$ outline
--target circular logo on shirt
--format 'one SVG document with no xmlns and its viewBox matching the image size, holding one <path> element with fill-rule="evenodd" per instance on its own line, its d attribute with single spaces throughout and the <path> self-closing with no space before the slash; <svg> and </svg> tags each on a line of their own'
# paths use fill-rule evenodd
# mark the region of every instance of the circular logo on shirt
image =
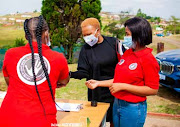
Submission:
<svg viewBox="0 0 180 127">
<path fill-rule="evenodd" d="M 29 54 L 28 54 L 24 56 L 18 61 L 17 68 L 17 72 L 18 76 L 22 82 L 23 82 L 29 85 L 35 85 L 34 83 L 34 79 L 32 69 L 32 57 L 30 52 Z M 36 77 L 36 84 L 38 85 L 44 82 L 46 79 L 41 63 L 39 56 L 37 53 L 34 53 L 34 70 Z M 50 65 L 48 60 L 44 57 L 43 58 L 45 65 L 46 68 L 48 72 L 49 75 L 50 72 Z"/>
<path fill-rule="evenodd" d="M 118 64 L 121 65 L 126 61 L 123 59 L 122 58 Z"/>
<path fill-rule="evenodd" d="M 133 63 L 129 65 L 129 69 L 131 70 L 135 70 L 137 67 L 137 63 Z"/>
</svg>

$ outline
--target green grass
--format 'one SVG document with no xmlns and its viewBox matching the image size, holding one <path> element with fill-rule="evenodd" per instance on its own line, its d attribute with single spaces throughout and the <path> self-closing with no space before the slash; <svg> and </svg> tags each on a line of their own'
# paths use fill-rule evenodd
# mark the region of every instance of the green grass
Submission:
<svg viewBox="0 0 180 127">
<path fill-rule="evenodd" d="M 6 15 L 0 16 L 0 17 L 9 18 L 24 19 L 27 19 L 23 17 L 23 18 L 20 16 L 23 15 L 32 15 L 30 16 L 34 17 L 38 16 L 42 13 L 38 12 L 34 13 L 33 11 L 33 13 L 30 12 L 26 13 L 21 13 L 13 15 L 8 14 Z"/>
<path fill-rule="evenodd" d="M 176 34 L 178 35 L 173 35 L 168 37 L 168 38 L 173 39 L 180 42 L 180 34 Z"/>
<path fill-rule="evenodd" d="M 11 46 L 15 44 L 16 37 L 17 38 L 23 38 L 25 41 L 25 37 L 24 32 L 22 27 L 14 26 L 10 26 L 4 27 L 0 26 L 0 36 L 1 34 L 0 39 L 0 47 L 7 46 L 7 45 Z"/>
<path fill-rule="evenodd" d="M 85 85 L 85 79 L 79 80 L 75 79 L 71 79 L 67 86 L 62 88 L 58 88 L 56 91 L 56 97 L 66 99 L 84 100 L 87 100 L 87 87 Z M 75 68 L 77 68 L 77 64 L 69 64 L 69 69 L 70 71 L 74 71 L 78 70 Z"/>
<path fill-rule="evenodd" d="M 148 111 L 150 112 L 165 113 L 172 114 L 176 114 L 180 115 L 180 93 L 178 93 L 168 88 L 160 86 L 158 93 L 156 96 L 150 96 L 146 97 L 149 99 L 147 99 L 148 105 Z"/>
<path fill-rule="evenodd" d="M 7 90 L 7 86 L 4 79 L 3 74 L 4 73 L 0 72 L 0 91 L 6 91 Z"/>
<path fill-rule="evenodd" d="M 82 100 L 87 100 L 87 87 L 85 85 L 85 80 L 81 80 L 71 79 L 71 80 L 67 86 L 63 88 L 58 88 L 56 91 L 56 97 L 59 98 L 67 99 Z"/>
<path fill-rule="evenodd" d="M 153 53 L 152 51 L 153 55 L 156 55 L 157 53 L 157 43 L 160 42 L 157 37 L 153 37 L 153 42 L 149 45 L 148 46 L 148 47 L 153 49 Z M 180 47 L 180 45 L 179 43 L 179 47 L 169 42 L 163 41 L 164 45 L 164 51 L 170 50 L 177 49 Z M 172 39 L 175 37 L 170 38 Z M 180 39 L 179 42 L 180 43 Z"/>
</svg>

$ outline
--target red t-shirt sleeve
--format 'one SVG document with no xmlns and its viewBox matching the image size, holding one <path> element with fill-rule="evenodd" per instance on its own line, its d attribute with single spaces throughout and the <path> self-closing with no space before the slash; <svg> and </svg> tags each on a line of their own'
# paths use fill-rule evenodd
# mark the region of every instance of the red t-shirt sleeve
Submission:
<svg viewBox="0 0 180 127">
<path fill-rule="evenodd" d="M 144 78 L 145 86 L 147 86 L 153 89 L 158 89 L 159 87 L 159 71 L 160 69 L 158 64 L 155 58 L 154 57 L 152 58 L 147 59 L 149 60 L 143 61 L 142 66 L 143 64 L 143 70 Z"/>
<path fill-rule="evenodd" d="M 60 62 L 60 72 L 59 79 L 64 80 L 62 79 L 66 79 L 69 75 L 69 72 L 68 65 L 67 61 L 63 54 L 62 55 L 59 62 Z"/>
<path fill-rule="evenodd" d="M 3 64 L 3 73 L 4 77 L 9 77 L 8 73 L 5 66 Z"/>
<path fill-rule="evenodd" d="M 6 52 L 3 63 L 3 73 L 4 77 L 9 77 L 9 75 L 7 69 L 7 65 L 8 53 Z"/>
</svg>

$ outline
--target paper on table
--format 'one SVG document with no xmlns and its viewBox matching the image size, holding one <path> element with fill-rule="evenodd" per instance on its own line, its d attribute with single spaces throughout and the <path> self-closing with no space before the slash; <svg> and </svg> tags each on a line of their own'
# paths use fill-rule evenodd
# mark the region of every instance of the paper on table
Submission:
<svg viewBox="0 0 180 127">
<path fill-rule="evenodd" d="M 56 105 L 56 109 L 60 111 L 75 111 L 75 112 L 78 112 L 79 110 L 82 109 L 82 104 L 73 104 L 73 103 L 61 103 L 61 102 L 57 102 L 56 104 L 58 104 Z M 59 105 L 57 106 L 57 105 Z M 58 107 L 58 106 L 60 106 Z"/>
<path fill-rule="evenodd" d="M 7 92 L 0 92 L 0 98 L 2 98 L 2 100 L 5 96 Z"/>
</svg>

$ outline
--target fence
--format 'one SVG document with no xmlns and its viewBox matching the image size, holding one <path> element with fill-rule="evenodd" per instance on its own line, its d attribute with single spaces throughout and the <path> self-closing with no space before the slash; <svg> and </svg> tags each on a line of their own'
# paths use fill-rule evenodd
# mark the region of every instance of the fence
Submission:
<svg viewBox="0 0 180 127">
<path fill-rule="evenodd" d="M 7 50 L 8 49 L 0 49 L 0 70 L 2 70 L 3 62 L 5 53 Z"/>
<path fill-rule="evenodd" d="M 76 46 L 78 47 L 74 47 L 73 52 L 73 61 L 72 59 L 73 63 L 76 63 L 78 59 L 80 50 L 81 48 L 81 46 Z M 7 50 L 8 49 L 0 49 L 0 72 L 2 70 L 3 62 L 5 53 Z M 61 52 L 62 53 L 64 49 L 61 47 L 62 48 L 56 47 L 55 46 L 52 50 L 59 52 Z"/>
</svg>

